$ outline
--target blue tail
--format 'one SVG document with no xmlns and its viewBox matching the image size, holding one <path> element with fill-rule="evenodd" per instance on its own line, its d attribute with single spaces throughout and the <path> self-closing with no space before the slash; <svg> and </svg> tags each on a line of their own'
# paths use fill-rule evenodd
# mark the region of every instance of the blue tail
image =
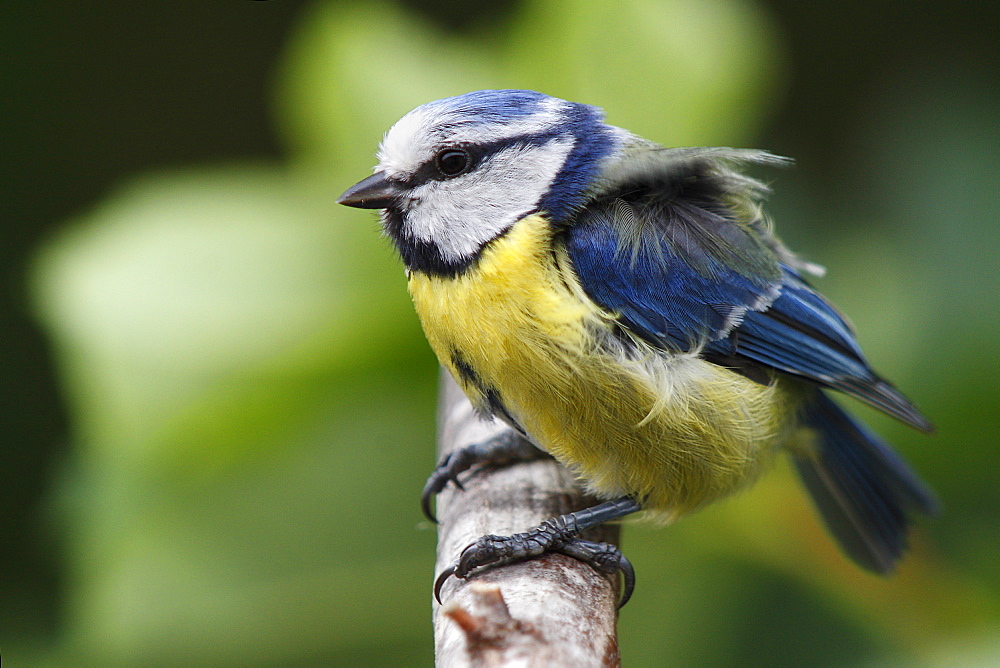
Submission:
<svg viewBox="0 0 1000 668">
<path fill-rule="evenodd" d="M 890 574 L 907 547 L 908 514 L 913 511 L 931 514 L 937 513 L 937 502 L 932 492 L 887 444 L 849 416 L 822 392 L 817 392 L 815 399 L 805 408 L 805 423 L 819 433 L 818 449 L 809 455 L 796 455 L 795 462 L 801 476 L 827 526 L 848 556 L 864 568 L 882 574 Z"/>
</svg>

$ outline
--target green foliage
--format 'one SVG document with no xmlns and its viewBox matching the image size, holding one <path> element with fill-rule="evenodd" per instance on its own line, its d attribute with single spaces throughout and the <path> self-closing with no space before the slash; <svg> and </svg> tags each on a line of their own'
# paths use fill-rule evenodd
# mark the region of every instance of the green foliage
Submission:
<svg viewBox="0 0 1000 668">
<path fill-rule="evenodd" d="M 75 587 L 70 609 L 72 647 L 90 658 L 120 663 L 143 659 L 185 662 L 323 657 L 332 652 L 327 623 L 347 630 L 341 641 L 350 643 L 364 626 L 421 614 L 426 593 L 413 586 L 408 597 L 398 593 L 421 579 L 418 555 L 431 549 L 433 535 L 413 533 L 414 520 L 395 510 L 410 504 L 422 485 L 408 472 L 428 467 L 434 458 L 427 446 L 433 425 L 434 365 L 420 349 L 420 337 L 397 266 L 372 225 L 330 224 L 331 201 L 280 169 L 242 167 L 149 177 L 127 187 L 49 246 L 37 263 L 37 304 L 58 343 L 76 423 L 78 451 L 60 500 L 71 537 Z M 357 554 L 372 555 L 359 578 Z"/>
<path fill-rule="evenodd" d="M 371 217 L 335 205 L 334 196 L 368 172 L 377 141 L 394 120 L 419 103 L 480 88 L 526 87 L 604 107 L 611 122 L 667 144 L 750 145 L 776 102 L 786 69 L 776 27 L 758 5 L 737 0 L 588 3 L 542 0 L 521 3 L 502 29 L 478 34 L 448 33 L 392 3 L 318 2 L 302 21 L 280 70 L 276 108 L 292 159 L 285 167 L 240 165 L 146 176 L 127 185 L 45 247 L 33 272 L 36 308 L 54 343 L 74 424 L 74 452 L 53 502 L 64 533 L 70 570 L 65 641 L 52 655 L 57 664 L 216 664 L 427 665 L 430 661 L 429 609 L 434 531 L 421 531 L 417 500 L 433 455 L 435 365 L 406 299 L 403 275 Z M 986 374 L 999 360 L 956 345 L 956 332 L 992 351 L 998 310 L 987 308 L 996 256 L 974 236 L 996 208 L 972 194 L 953 209 L 955 181 L 934 181 L 943 153 L 991 187 L 997 182 L 995 155 L 980 164 L 965 136 L 922 126 L 921 106 L 913 104 L 907 117 L 871 118 L 858 164 L 882 161 L 867 177 L 892 198 L 866 204 L 907 231 L 849 233 L 853 217 L 842 209 L 806 204 L 808 185 L 773 208 L 783 231 L 798 221 L 848 221 L 838 232 L 803 226 L 796 234 L 832 272 L 821 286 L 854 317 L 877 365 L 916 394 L 942 429 L 935 443 L 872 417 L 943 493 L 949 515 L 919 547 L 897 580 L 882 582 L 858 573 L 834 552 L 785 468 L 754 491 L 668 530 L 628 527 L 624 547 L 640 571 L 639 591 L 621 617 L 623 655 L 632 665 L 756 663 L 948 663 L 947 658 L 1000 656 L 989 633 L 998 609 L 995 532 L 977 530 L 961 513 L 990 528 L 996 510 L 995 467 L 976 466 L 996 448 L 982 413 L 997 400 Z M 954 275 L 970 255 L 983 263 L 967 281 Z M 902 139 L 911 130 L 930 138 L 914 152 Z M 888 93 L 881 104 L 894 115 L 901 105 Z M 941 349 L 954 355 L 943 368 L 935 361 Z"/>
</svg>

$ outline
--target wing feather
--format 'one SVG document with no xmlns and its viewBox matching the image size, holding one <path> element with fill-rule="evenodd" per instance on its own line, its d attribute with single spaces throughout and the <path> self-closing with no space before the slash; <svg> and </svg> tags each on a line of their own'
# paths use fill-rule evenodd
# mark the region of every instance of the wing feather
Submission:
<svg viewBox="0 0 1000 668">
<path fill-rule="evenodd" d="M 765 367 L 852 395 L 921 430 L 931 430 L 930 424 L 905 397 L 871 370 L 846 319 L 799 276 L 811 266 L 798 260 L 773 237 L 759 207 L 764 186 L 732 170 L 733 155 L 711 151 L 657 149 L 639 161 L 649 167 L 651 159 L 669 163 L 643 172 L 633 181 L 611 179 L 565 229 L 564 238 L 572 264 L 588 296 L 615 316 L 623 328 L 654 346 L 672 352 L 698 352 L 707 359 L 724 365 Z M 612 168 L 612 173 L 631 171 Z"/>
</svg>

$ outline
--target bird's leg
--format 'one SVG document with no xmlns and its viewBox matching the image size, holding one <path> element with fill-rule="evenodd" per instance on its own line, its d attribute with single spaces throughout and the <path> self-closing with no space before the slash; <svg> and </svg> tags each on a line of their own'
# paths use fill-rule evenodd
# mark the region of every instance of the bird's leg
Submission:
<svg viewBox="0 0 1000 668">
<path fill-rule="evenodd" d="M 421 507 L 425 516 L 433 522 L 438 523 L 430 507 L 431 500 L 452 481 L 459 490 L 464 489 L 458 478 L 459 474 L 478 464 L 504 466 L 517 462 L 534 460 L 551 456 L 532 444 L 520 434 L 511 429 L 506 429 L 494 437 L 482 442 L 476 443 L 451 451 L 441 459 L 425 484 L 421 497 Z"/>
<path fill-rule="evenodd" d="M 435 596 L 440 603 L 440 591 L 445 581 L 453 575 L 464 580 L 474 571 L 529 560 L 554 551 L 582 560 L 600 573 L 611 574 L 621 572 L 624 580 L 619 608 L 627 602 L 634 588 L 634 571 L 630 563 L 614 545 L 581 540 L 577 537 L 582 531 L 600 524 L 618 519 L 640 510 L 640 503 L 632 497 L 623 497 L 551 519 L 528 531 L 507 536 L 485 535 L 464 549 L 455 564 L 441 573 L 435 584 Z"/>
</svg>

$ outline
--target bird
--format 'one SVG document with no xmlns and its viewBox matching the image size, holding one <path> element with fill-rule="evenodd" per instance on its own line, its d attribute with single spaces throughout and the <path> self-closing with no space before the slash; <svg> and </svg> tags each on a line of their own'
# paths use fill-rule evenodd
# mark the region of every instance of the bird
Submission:
<svg viewBox="0 0 1000 668">
<path fill-rule="evenodd" d="M 580 539 L 582 530 L 639 512 L 668 523 L 753 484 L 778 456 L 789 455 L 828 530 L 850 559 L 874 574 L 891 574 L 906 550 L 913 515 L 937 513 L 936 496 L 889 445 L 830 398 L 833 391 L 855 398 L 921 431 L 934 431 L 930 422 L 901 392 L 871 369 L 848 319 L 810 285 L 825 270 L 785 248 L 763 206 L 770 187 L 745 173 L 749 167 L 779 167 L 791 161 L 763 150 L 716 147 L 668 148 L 605 122 L 602 109 L 527 90 L 479 90 L 426 103 L 405 114 L 382 138 L 374 173 L 342 193 L 339 204 L 380 211 L 381 225 L 404 264 L 409 291 L 430 347 L 481 415 L 510 424 L 513 437 L 470 446 L 441 460 L 428 481 L 422 502 L 429 517 L 429 499 L 476 463 L 548 454 L 567 467 L 600 503 L 510 536 L 484 536 L 464 550 L 434 584 L 437 599 L 444 581 L 557 551 L 581 559 L 603 573 L 621 573 L 625 579 L 620 605 L 633 593 L 634 568 L 615 546 Z"/>
</svg>

